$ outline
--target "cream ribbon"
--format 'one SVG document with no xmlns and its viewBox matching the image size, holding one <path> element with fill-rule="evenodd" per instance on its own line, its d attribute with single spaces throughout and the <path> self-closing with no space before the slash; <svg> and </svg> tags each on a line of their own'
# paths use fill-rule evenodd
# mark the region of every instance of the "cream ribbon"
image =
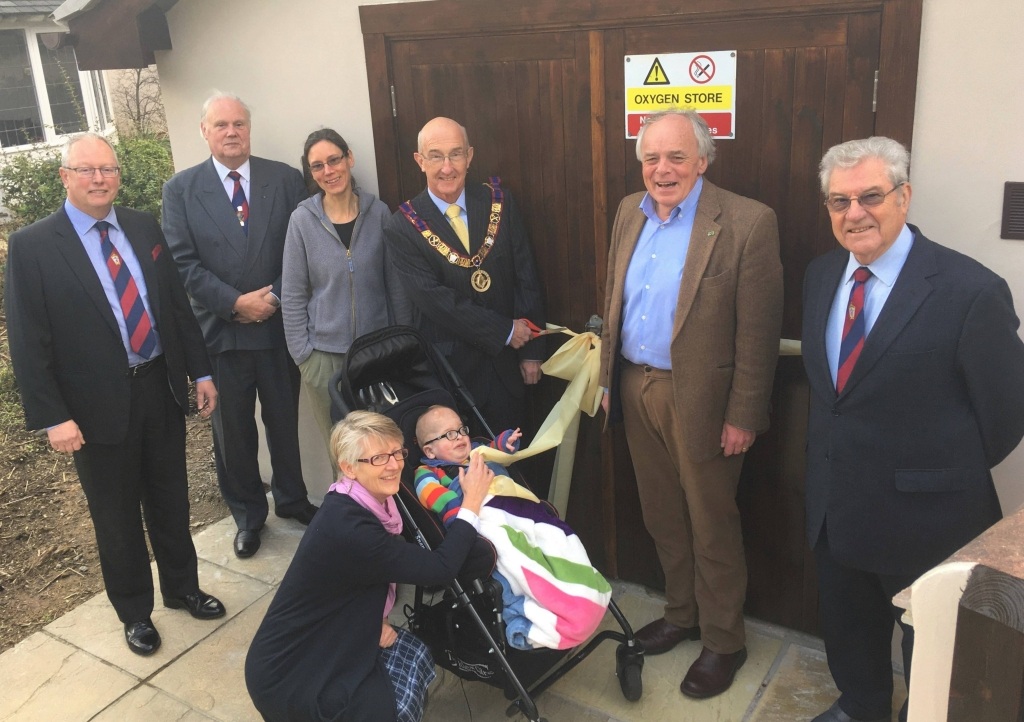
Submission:
<svg viewBox="0 0 1024 722">
<path fill-rule="evenodd" d="M 592 332 L 577 334 L 565 328 L 547 324 L 547 331 L 563 333 L 571 337 L 541 367 L 545 374 L 570 381 L 566 390 L 544 420 L 531 444 L 513 454 L 482 446 L 471 453 L 481 455 L 485 460 L 507 465 L 557 447 L 548 499 L 563 518 L 567 507 L 581 411 L 594 418 L 601 405 L 603 390 L 598 382 L 600 367 L 600 338 Z"/>
</svg>

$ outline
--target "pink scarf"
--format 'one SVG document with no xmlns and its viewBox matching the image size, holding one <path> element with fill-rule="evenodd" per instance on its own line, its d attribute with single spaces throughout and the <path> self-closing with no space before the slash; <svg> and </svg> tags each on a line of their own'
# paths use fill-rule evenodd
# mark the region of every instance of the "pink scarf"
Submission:
<svg viewBox="0 0 1024 722">
<path fill-rule="evenodd" d="M 387 532 L 394 535 L 401 534 L 403 527 L 402 517 L 395 504 L 388 499 L 382 505 L 368 490 L 355 480 L 343 477 L 330 486 L 329 490 L 352 497 L 359 505 L 368 510 L 379 520 Z M 397 587 L 396 583 L 390 583 L 382 617 L 387 618 L 395 603 Z"/>
</svg>

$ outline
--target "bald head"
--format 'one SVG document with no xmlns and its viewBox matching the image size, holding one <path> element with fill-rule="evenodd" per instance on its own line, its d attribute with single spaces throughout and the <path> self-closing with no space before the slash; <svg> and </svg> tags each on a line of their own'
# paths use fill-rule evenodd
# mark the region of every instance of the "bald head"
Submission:
<svg viewBox="0 0 1024 722">
<path fill-rule="evenodd" d="M 464 127 L 450 118 L 438 117 L 428 122 L 421 130 L 418 136 L 418 150 L 413 157 L 426 176 L 428 188 L 435 196 L 449 203 L 455 203 L 463 191 L 466 181 L 466 175 L 473 158 L 473 149 L 469 146 L 468 135 Z"/>
</svg>

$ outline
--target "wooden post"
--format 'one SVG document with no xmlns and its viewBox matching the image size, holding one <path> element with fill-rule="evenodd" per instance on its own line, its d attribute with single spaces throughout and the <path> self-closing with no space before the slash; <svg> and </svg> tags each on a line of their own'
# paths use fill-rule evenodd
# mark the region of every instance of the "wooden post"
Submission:
<svg viewBox="0 0 1024 722">
<path fill-rule="evenodd" d="M 973 571 L 959 604 L 948 709 L 948 722 L 1007 722 L 1024 720 L 1024 580 L 979 564 Z"/>
</svg>

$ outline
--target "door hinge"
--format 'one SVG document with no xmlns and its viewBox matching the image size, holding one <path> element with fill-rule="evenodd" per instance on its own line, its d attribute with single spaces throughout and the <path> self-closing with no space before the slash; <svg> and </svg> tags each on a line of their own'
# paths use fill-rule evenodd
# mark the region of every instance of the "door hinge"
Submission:
<svg viewBox="0 0 1024 722">
<path fill-rule="evenodd" d="M 395 97 L 395 89 L 394 85 L 390 85 L 390 91 L 393 117 L 397 117 L 397 109 Z M 877 83 L 877 71 L 876 73 L 876 85 Z"/>
<path fill-rule="evenodd" d="M 873 91 L 872 98 L 872 111 L 873 113 L 877 112 L 877 98 L 878 94 L 879 72 L 877 69 L 874 73 Z"/>
</svg>

